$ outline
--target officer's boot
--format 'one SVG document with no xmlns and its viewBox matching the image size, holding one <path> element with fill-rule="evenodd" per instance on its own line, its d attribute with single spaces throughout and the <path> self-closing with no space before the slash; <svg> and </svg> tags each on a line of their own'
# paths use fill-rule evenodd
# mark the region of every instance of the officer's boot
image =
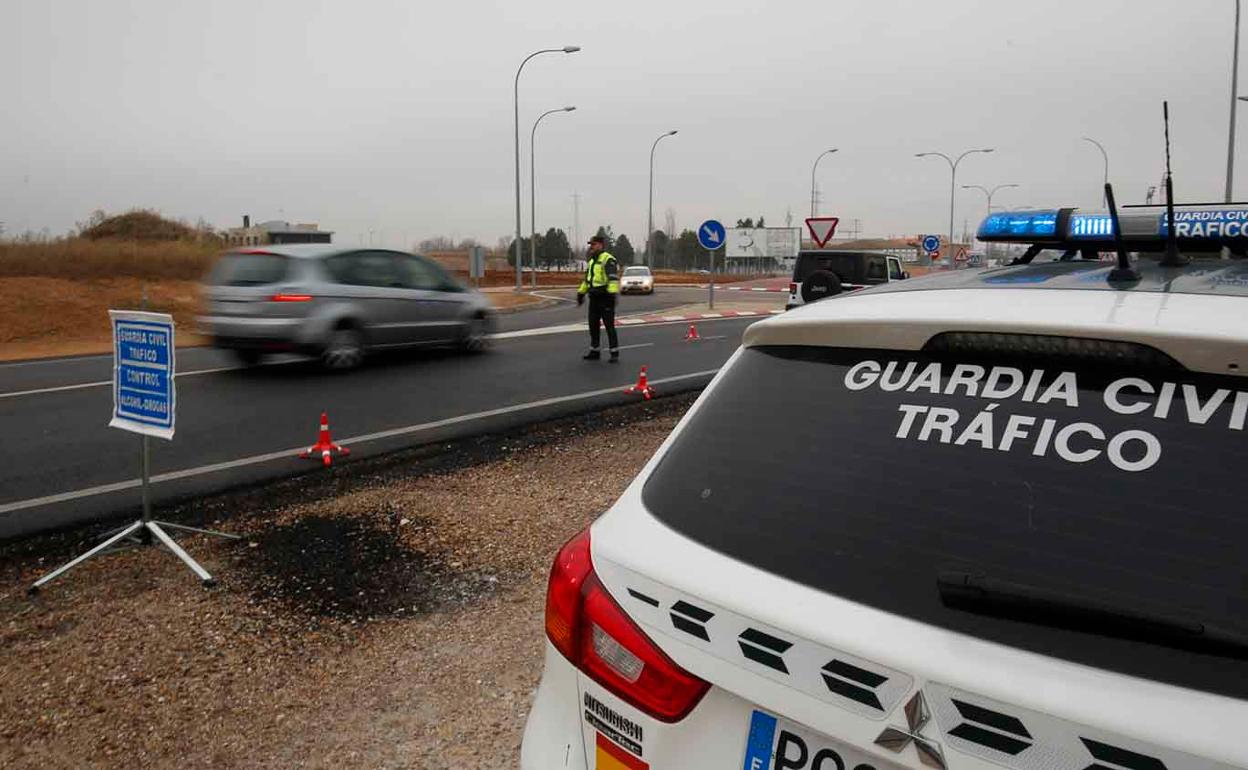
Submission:
<svg viewBox="0 0 1248 770">
<path fill-rule="evenodd" d="M 610 353 L 609 362 L 612 363 L 619 363 L 620 354 L 618 349 L 611 349 Z"/>
<path fill-rule="evenodd" d="M 583 356 L 583 360 L 600 360 L 601 356 L 600 350 L 596 348 L 592 348 Z"/>
</svg>

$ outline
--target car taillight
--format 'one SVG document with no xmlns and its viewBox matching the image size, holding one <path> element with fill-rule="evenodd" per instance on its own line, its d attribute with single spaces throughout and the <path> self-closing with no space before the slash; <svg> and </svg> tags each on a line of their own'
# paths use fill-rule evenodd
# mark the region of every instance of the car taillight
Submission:
<svg viewBox="0 0 1248 770">
<path fill-rule="evenodd" d="M 797 291 L 798 286 L 796 282 L 791 282 L 789 285 L 789 292 L 791 295 L 795 295 Z"/>
<path fill-rule="evenodd" d="M 313 299 L 312 295 L 304 294 L 293 294 L 279 293 L 270 297 L 270 301 L 277 302 L 307 302 Z"/>
<path fill-rule="evenodd" d="M 590 554 L 590 534 L 587 528 L 568 542 L 556 556 L 549 578 L 545 622 L 547 634 L 552 643 L 578 669 L 622 699 L 660 721 L 675 722 L 686 716 L 707 692 L 709 683 L 682 669 L 648 638 L 606 591 L 594 572 Z"/>
</svg>

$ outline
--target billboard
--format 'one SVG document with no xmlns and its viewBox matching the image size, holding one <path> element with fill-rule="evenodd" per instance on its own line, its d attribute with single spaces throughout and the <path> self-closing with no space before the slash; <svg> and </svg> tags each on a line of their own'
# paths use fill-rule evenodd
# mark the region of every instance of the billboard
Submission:
<svg viewBox="0 0 1248 770">
<path fill-rule="evenodd" d="M 731 228 L 727 230 L 725 258 L 729 259 L 740 258 L 763 259 L 793 259 L 798 255 L 801 240 L 799 227 L 783 227 L 781 228 Z"/>
</svg>

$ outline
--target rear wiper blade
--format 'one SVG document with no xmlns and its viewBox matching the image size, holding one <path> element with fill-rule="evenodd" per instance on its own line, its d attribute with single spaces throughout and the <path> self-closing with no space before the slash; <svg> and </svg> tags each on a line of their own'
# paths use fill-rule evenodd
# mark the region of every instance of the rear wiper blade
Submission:
<svg viewBox="0 0 1248 770">
<path fill-rule="evenodd" d="M 971 612 L 1089 633 L 1115 637 L 1226 657 L 1248 658 L 1248 636 L 1198 620 L 1137 610 L 1077 595 L 967 572 L 941 572 L 936 582 L 942 601 L 948 607 Z"/>
</svg>

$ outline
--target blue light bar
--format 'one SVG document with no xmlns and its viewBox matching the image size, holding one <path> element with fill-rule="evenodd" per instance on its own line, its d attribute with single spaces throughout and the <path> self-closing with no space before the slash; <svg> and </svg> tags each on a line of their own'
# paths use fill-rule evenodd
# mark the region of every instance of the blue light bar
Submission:
<svg viewBox="0 0 1248 770">
<path fill-rule="evenodd" d="M 977 235 L 980 240 L 999 238 L 1024 239 L 1033 238 L 1046 239 L 1055 237 L 1058 214 L 1058 210 L 1045 210 L 1041 211 L 1028 211 L 1006 212 L 989 215 L 980 226 Z"/>
<path fill-rule="evenodd" d="M 1092 239 L 1113 239 L 1113 220 L 1109 214 L 1071 214 L 1068 230 L 1068 237 L 1073 240 Z"/>
</svg>

